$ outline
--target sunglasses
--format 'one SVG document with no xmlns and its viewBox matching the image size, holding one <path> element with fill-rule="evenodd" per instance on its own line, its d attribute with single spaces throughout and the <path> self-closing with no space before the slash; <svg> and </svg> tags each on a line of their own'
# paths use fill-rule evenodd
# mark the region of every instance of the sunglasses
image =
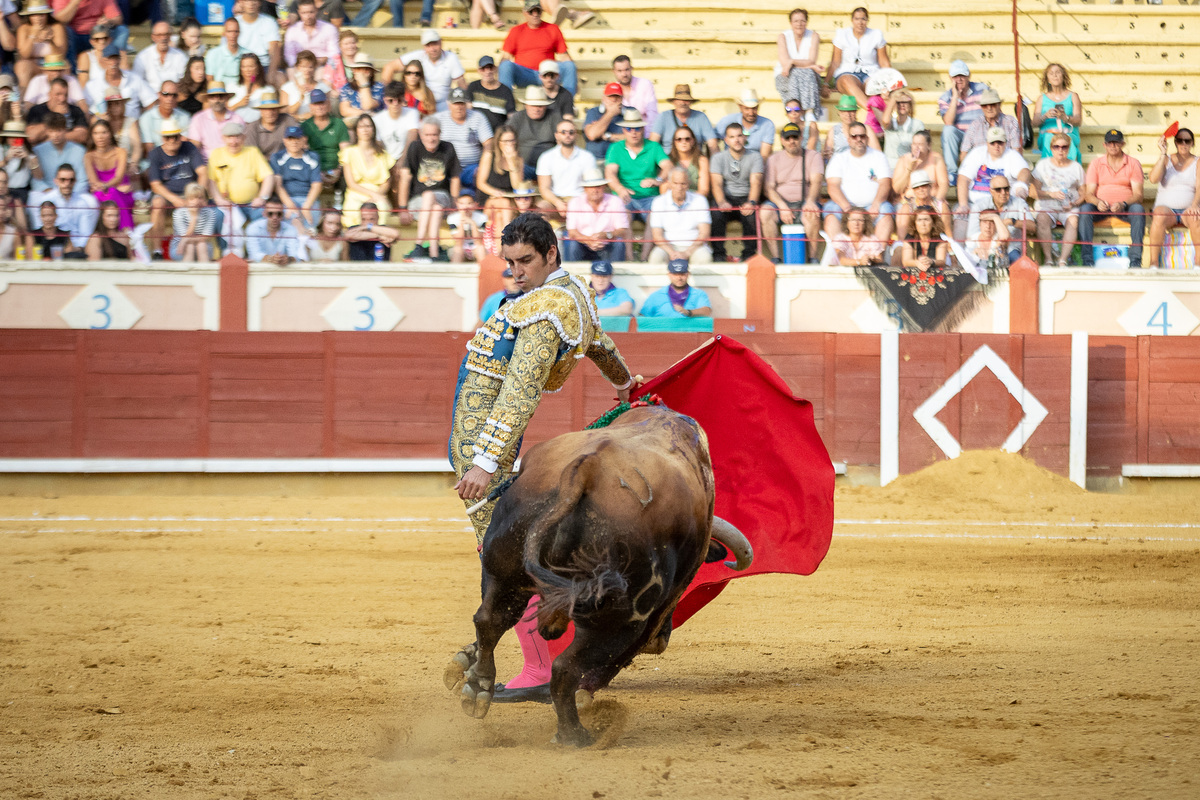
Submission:
<svg viewBox="0 0 1200 800">
<path fill-rule="evenodd" d="M 527 10 L 525 13 L 532 15 L 542 15 L 542 8 L 535 8 Z"/>
<path fill-rule="evenodd" d="M 1068 150 L 1070 149 L 1069 145 L 1051 145 L 1051 150 Z"/>
<path fill-rule="evenodd" d="M 418 71 L 410 71 L 406 70 L 403 75 L 410 76 L 420 76 L 423 74 Z"/>
<path fill-rule="evenodd" d="M 676 137 L 673 141 L 678 142 L 688 142 L 695 141 L 694 137 L 688 136 L 684 136 L 680 137 Z"/>
<path fill-rule="evenodd" d="M 160 96 L 165 97 L 178 97 L 177 93 L 171 92 L 166 92 L 160 91 Z"/>
<path fill-rule="evenodd" d="M 110 37 L 106 35 L 96 36 L 91 37 L 91 41 L 107 41 Z"/>
<path fill-rule="evenodd" d="M 267 211 L 264 215 L 270 218 L 279 217 L 283 217 L 283 212 L 279 211 Z"/>
<path fill-rule="evenodd" d="M 1000 192 L 1010 192 L 1011 190 L 1009 186 L 991 186 L 992 190 Z"/>
<path fill-rule="evenodd" d="M 1180 144 L 1193 144 L 1194 140 L 1190 138 L 1185 139 L 1181 138 L 1177 138 L 1174 140 L 1177 145 Z"/>
<path fill-rule="evenodd" d="M 176 140 L 181 138 L 181 134 L 171 134 L 169 135 L 164 135 L 162 138 L 165 140 Z"/>
<path fill-rule="evenodd" d="M 852 134 L 847 138 L 854 140 L 866 139 L 868 137 L 864 134 Z"/>
<path fill-rule="evenodd" d="M 802 108 L 798 106 L 794 107 L 786 107 L 785 110 L 786 113 L 798 113 L 802 111 Z"/>
</svg>

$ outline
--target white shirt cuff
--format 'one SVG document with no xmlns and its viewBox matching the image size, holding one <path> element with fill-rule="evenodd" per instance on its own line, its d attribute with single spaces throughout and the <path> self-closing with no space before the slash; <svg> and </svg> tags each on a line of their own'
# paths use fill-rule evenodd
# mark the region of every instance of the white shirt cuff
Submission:
<svg viewBox="0 0 1200 800">
<path fill-rule="evenodd" d="M 480 454 L 475 456 L 472 463 L 490 474 L 494 474 L 498 467 L 498 463 L 484 455 Z"/>
<path fill-rule="evenodd" d="M 624 383 L 620 385 L 612 384 L 617 391 L 621 391 L 630 388 L 633 384 L 634 380 L 632 376 Z"/>
</svg>

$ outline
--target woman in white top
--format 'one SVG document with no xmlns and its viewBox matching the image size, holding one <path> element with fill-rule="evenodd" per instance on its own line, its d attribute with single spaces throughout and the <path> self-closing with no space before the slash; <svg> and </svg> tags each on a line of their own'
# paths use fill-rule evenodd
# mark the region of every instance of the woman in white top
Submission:
<svg viewBox="0 0 1200 800">
<path fill-rule="evenodd" d="M 1182 225 L 1187 226 L 1196 249 L 1194 264 L 1200 266 L 1200 193 L 1198 189 L 1200 173 L 1200 159 L 1193 155 L 1194 135 L 1190 129 L 1180 127 L 1174 137 L 1176 152 L 1174 156 L 1168 156 L 1165 136 L 1159 139 L 1160 158 L 1149 173 L 1149 182 L 1159 184 L 1149 235 L 1147 258 L 1143 263 L 1148 267 L 1158 267 L 1160 250 L 1166 231 L 1171 227 Z"/>
<path fill-rule="evenodd" d="M 879 69 L 891 66 L 882 32 L 868 27 L 869 13 L 865 7 L 857 7 L 852 13 L 852 26 L 848 29 L 840 29 L 835 35 L 833 41 L 833 55 L 826 74 L 834 80 L 838 91 L 855 97 L 860 108 L 868 107 L 868 99 L 864 87 L 868 77 Z"/>
<path fill-rule="evenodd" d="M 248 124 L 261 118 L 253 102 L 258 91 L 268 85 L 265 71 L 256 55 L 247 52 L 239 59 L 239 81 L 228 87 L 232 94 L 228 103 L 229 111 L 237 113 Z"/>
<path fill-rule="evenodd" d="M 280 90 L 284 113 L 289 114 L 298 121 L 304 121 L 312 116 L 310 101 L 311 92 L 316 89 L 320 89 L 328 95 L 332 92 L 331 86 L 325 82 L 316 80 L 317 58 L 310 50 L 304 50 L 297 55 L 292 79 L 284 84 Z"/>
<path fill-rule="evenodd" d="M 778 38 L 778 62 L 775 68 L 775 85 L 785 104 L 790 100 L 798 100 L 804 110 L 806 122 L 816 119 L 815 111 L 820 105 L 820 87 L 819 80 L 826 70 L 816 63 L 820 38 L 815 31 L 807 30 L 808 12 L 799 8 L 792 11 L 789 16 L 790 28 L 781 32 Z"/>
<path fill-rule="evenodd" d="M 0 201 L 0 260 L 8 261 L 14 259 L 15 251 L 19 245 L 27 253 L 31 252 L 24 232 L 15 223 L 15 198 L 8 198 L 8 201 Z"/>
<path fill-rule="evenodd" d="M 1061 249 L 1055 262 L 1060 268 L 1066 266 L 1076 240 L 1080 207 L 1086 177 L 1081 165 L 1069 157 L 1072 147 L 1071 136 L 1061 131 L 1053 134 L 1048 146 L 1052 153 L 1052 157 L 1039 159 L 1031 179 L 1038 195 L 1035 204 L 1038 237 L 1044 256 L 1044 266 L 1050 266 L 1055 255 L 1052 239 L 1052 228 L 1057 225 L 1063 226 L 1064 232 Z"/>
<path fill-rule="evenodd" d="M 343 230 L 340 211 L 336 209 L 327 209 L 322 213 L 320 225 L 315 236 L 307 240 L 306 247 L 309 262 L 333 262 L 346 260 L 344 254 Z"/>
</svg>

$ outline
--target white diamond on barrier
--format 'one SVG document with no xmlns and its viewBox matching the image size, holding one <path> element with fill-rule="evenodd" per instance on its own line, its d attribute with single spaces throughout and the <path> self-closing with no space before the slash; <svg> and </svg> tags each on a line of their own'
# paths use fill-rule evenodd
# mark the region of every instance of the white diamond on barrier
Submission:
<svg viewBox="0 0 1200 800">
<path fill-rule="evenodd" d="M 132 328 L 144 314 L 115 285 L 108 283 L 98 283 L 85 286 L 59 311 L 59 316 L 73 329 L 102 329 L 125 330 Z"/>
<path fill-rule="evenodd" d="M 344 331 L 390 331 L 406 316 L 379 286 L 366 283 L 357 283 L 349 286 L 332 301 L 321 313 L 333 330 Z"/>
<path fill-rule="evenodd" d="M 862 333 L 880 333 L 886 331 L 894 331 L 899 329 L 899 316 L 889 316 L 884 314 L 872 300 L 868 299 L 862 302 L 849 317 Z"/>
<path fill-rule="evenodd" d="M 1200 321 L 1174 293 L 1164 288 L 1155 288 L 1145 293 L 1137 300 L 1118 318 L 1118 322 L 1129 335 L 1188 335 L 1196 328 Z"/>
<path fill-rule="evenodd" d="M 1046 407 L 1030 393 L 1000 356 L 985 344 L 973 353 L 956 372 L 923 403 L 914 412 L 913 416 L 949 459 L 957 458 L 963 450 L 957 440 L 935 416 L 985 368 L 993 373 L 1022 407 L 1024 415 L 1002 445 L 1003 450 L 1014 453 L 1019 452 L 1048 414 Z"/>
</svg>

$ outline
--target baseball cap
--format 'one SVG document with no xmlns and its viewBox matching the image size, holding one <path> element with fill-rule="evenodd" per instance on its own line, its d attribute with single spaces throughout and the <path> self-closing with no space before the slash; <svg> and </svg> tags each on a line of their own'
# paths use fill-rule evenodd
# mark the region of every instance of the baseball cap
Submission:
<svg viewBox="0 0 1200 800">
<path fill-rule="evenodd" d="M 782 127 L 780 135 L 781 139 L 792 138 L 799 138 L 802 134 L 801 128 L 794 123 L 787 123 Z"/>
<path fill-rule="evenodd" d="M 511 267 L 506 267 L 502 272 L 502 277 L 507 278 L 512 278 L 513 275 Z"/>
<path fill-rule="evenodd" d="M 912 172 L 910 180 L 910 187 L 915 188 L 921 186 L 931 185 L 931 180 L 928 173 L 924 170 L 917 170 Z"/>
<path fill-rule="evenodd" d="M 685 259 L 679 258 L 681 259 L 673 259 L 668 262 L 668 269 L 669 273 L 678 274 L 687 274 L 689 271 L 689 262 Z"/>
<path fill-rule="evenodd" d="M 285 130 L 284 138 L 304 138 L 305 136 L 300 126 L 292 125 Z"/>
<path fill-rule="evenodd" d="M 314 89 L 310 94 L 310 104 L 325 102 L 327 99 L 326 93 L 322 90 L 318 89 Z"/>
<path fill-rule="evenodd" d="M 224 124 L 221 130 L 222 135 L 226 136 L 239 135 L 244 134 L 244 126 L 240 123 L 231 121 Z"/>
<path fill-rule="evenodd" d="M 119 57 L 121 50 L 116 44 L 110 44 L 105 47 L 102 53 L 103 57 L 108 58 L 115 57 Z"/>
<path fill-rule="evenodd" d="M 542 8 L 541 0 L 525 0 L 523 8 L 527 11 L 535 8 Z"/>
<path fill-rule="evenodd" d="M 591 268 L 591 273 L 595 275 L 610 276 L 613 274 L 613 267 L 610 261 L 606 260 L 599 260 L 592 263 Z"/>
<path fill-rule="evenodd" d="M 482 68 L 486 67 L 495 66 L 495 61 L 493 57 L 489 55 L 485 55 L 479 59 L 478 68 Z"/>
<path fill-rule="evenodd" d="M 953 78 L 957 76 L 969 76 L 971 73 L 969 68 L 965 61 L 957 59 L 951 62 L 949 70 L 949 76 Z"/>
<path fill-rule="evenodd" d="M 1104 139 L 1105 143 L 1124 143 L 1125 139 L 1123 132 L 1118 129 L 1110 129 L 1105 134 Z"/>
<path fill-rule="evenodd" d="M 623 96 L 623 90 L 621 84 L 614 81 L 605 85 L 604 90 L 604 96 Z"/>
<path fill-rule="evenodd" d="M 448 103 L 467 103 L 468 101 L 466 91 L 460 87 L 453 87 L 450 92 L 448 98 Z"/>
<path fill-rule="evenodd" d="M 987 143 L 1002 142 L 1007 142 L 1007 136 L 1002 127 L 994 126 L 988 129 L 986 133 L 986 139 Z"/>
<path fill-rule="evenodd" d="M 12 75 L 6 73 L 4 74 L 0 74 L 0 87 L 14 88 L 15 82 Z"/>
<path fill-rule="evenodd" d="M 427 28 L 422 31 L 420 40 L 422 45 L 441 41 L 441 37 L 439 32 L 435 29 Z"/>
<path fill-rule="evenodd" d="M 560 74 L 560 68 L 557 61 L 551 59 L 547 59 L 540 62 L 538 68 L 538 74 L 540 75 L 550 73 Z"/>
</svg>

